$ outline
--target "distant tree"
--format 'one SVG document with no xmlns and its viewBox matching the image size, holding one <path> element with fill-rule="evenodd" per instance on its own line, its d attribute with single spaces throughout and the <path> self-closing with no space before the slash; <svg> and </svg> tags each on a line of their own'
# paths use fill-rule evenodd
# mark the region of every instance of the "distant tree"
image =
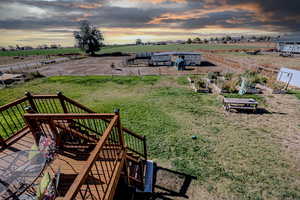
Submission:
<svg viewBox="0 0 300 200">
<path fill-rule="evenodd" d="M 80 26 L 80 31 L 74 31 L 74 37 L 80 49 L 81 49 L 86 52 L 86 53 L 91 55 L 95 55 L 95 52 L 100 50 L 103 45 L 102 41 L 104 40 L 103 36 L 101 31 L 98 30 L 87 21 L 81 21 Z"/>
<path fill-rule="evenodd" d="M 10 51 L 13 51 L 17 49 L 13 46 L 11 45 L 10 45 L 8 47 Z"/>
<path fill-rule="evenodd" d="M 198 37 L 197 37 L 192 41 L 195 43 L 201 43 L 203 41 Z"/>
<path fill-rule="evenodd" d="M 204 39 L 204 43 L 207 44 L 209 41 L 206 39 Z"/>
<path fill-rule="evenodd" d="M 52 49 L 57 49 L 59 47 L 55 44 L 51 44 L 50 47 Z"/>
<path fill-rule="evenodd" d="M 188 38 L 187 43 L 190 44 L 192 43 L 192 39 L 190 38 Z"/>
<path fill-rule="evenodd" d="M 241 40 L 244 40 L 245 38 L 242 34 L 241 36 Z"/>
<path fill-rule="evenodd" d="M 142 40 L 139 38 L 137 39 L 136 40 L 136 45 L 141 45 L 142 44 Z"/>
<path fill-rule="evenodd" d="M 225 38 L 226 41 L 231 41 L 232 39 L 232 37 L 230 36 L 226 36 L 226 40 Z"/>
</svg>

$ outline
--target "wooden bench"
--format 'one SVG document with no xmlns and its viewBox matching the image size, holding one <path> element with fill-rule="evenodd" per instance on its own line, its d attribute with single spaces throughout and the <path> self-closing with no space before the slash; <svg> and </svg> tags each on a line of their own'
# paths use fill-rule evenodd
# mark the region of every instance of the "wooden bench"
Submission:
<svg viewBox="0 0 300 200">
<path fill-rule="evenodd" d="M 257 110 L 258 102 L 256 100 L 249 98 L 224 98 L 223 101 L 224 107 L 226 111 L 230 111 L 231 109 L 244 110 L 251 110 L 255 111 Z"/>
</svg>

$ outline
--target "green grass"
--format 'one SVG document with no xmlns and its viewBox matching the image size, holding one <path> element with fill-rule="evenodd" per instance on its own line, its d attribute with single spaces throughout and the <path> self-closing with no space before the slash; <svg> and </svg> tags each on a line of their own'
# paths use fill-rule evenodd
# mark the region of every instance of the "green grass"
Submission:
<svg viewBox="0 0 300 200">
<path fill-rule="evenodd" d="M 54 93 L 58 90 L 62 90 L 65 95 L 70 97 L 98 112 L 111 112 L 116 108 L 120 108 L 122 124 L 137 133 L 147 136 L 149 158 L 155 160 L 158 164 L 165 163 L 174 170 L 192 175 L 197 177 L 197 187 L 221 199 L 232 199 L 251 200 L 264 199 L 268 200 L 291 199 L 300 199 L 299 174 L 291 161 L 286 158 L 281 149 L 280 145 L 272 140 L 273 133 L 266 125 L 262 126 L 257 124 L 239 123 L 225 115 L 220 101 L 217 96 L 209 94 L 200 94 L 192 92 L 187 86 L 186 77 L 161 77 L 157 76 L 129 77 L 93 76 L 81 77 L 62 76 L 38 79 L 24 84 L 0 90 L 1 104 L 7 103 L 24 94 L 27 90 L 40 94 Z M 260 96 L 256 95 L 251 97 L 260 100 Z M 201 199 L 200 195 L 193 199 Z M 195 135 L 198 139 L 191 139 Z M 170 177 L 164 177 L 165 181 Z"/>
<path fill-rule="evenodd" d="M 31 50 L 26 50 L 8 51 L 0 51 L 0 56 L 21 56 L 38 55 L 53 55 L 60 54 L 77 53 L 81 53 L 81 51 L 77 48 L 65 48 L 63 49 L 45 49 L 41 50 L 37 49 Z"/>
<path fill-rule="evenodd" d="M 299 100 L 300 98 L 300 91 L 298 90 L 289 90 L 288 93 L 289 94 L 295 95 Z"/>
<path fill-rule="evenodd" d="M 107 46 L 103 48 L 102 49 L 102 50 L 98 52 L 98 54 L 107 53 L 119 52 L 128 53 L 149 52 L 166 51 L 192 51 L 205 49 L 204 50 L 228 49 L 251 48 L 258 48 L 254 46 L 227 45 L 225 44 L 211 44 L 213 45 L 207 44 L 172 44 L 170 45 L 148 45 L 144 46 L 142 45 L 138 46 L 134 45 L 128 46 Z M 63 49 L 52 49 L 40 50 L 10 51 L 0 51 L 0 56 L 17 56 L 38 55 L 51 55 L 69 53 L 81 53 L 80 49 L 76 48 L 65 48 Z"/>
</svg>

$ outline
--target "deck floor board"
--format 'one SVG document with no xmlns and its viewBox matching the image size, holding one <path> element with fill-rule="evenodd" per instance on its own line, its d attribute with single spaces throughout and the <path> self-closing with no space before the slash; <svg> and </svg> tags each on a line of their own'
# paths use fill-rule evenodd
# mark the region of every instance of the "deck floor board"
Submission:
<svg viewBox="0 0 300 200">
<path fill-rule="evenodd" d="M 74 149 L 71 145 L 65 149 L 58 150 L 57 154 L 55 155 L 54 160 L 47 165 L 44 171 L 44 174 L 48 172 L 52 175 L 59 170 L 61 174 L 61 179 L 59 185 L 59 199 L 63 199 L 64 196 L 73 183 L 78 174 L 82 171 L 86 164 L 91 151 L 91 148 L 87 146 L 74 146 Z M 120 157 L 116 162 L 117 154 L 115 153 L 108 153 L 108 151 L 112 149 L 117 150 L 121 150 L 115 147 L 111 148 L 106 148 L 103 153 L 99 155 L 99 159 L 96 161 L 97 167 L 93 166 L 86 182 L 93 183 L 89 189 L 96 198 L 100 193 L 101 199 L 104 199 L 106 195 L 104 190 L 111 188 L 109 184 L 113 184 L 114 180 L 109 181 L 109 177 L 114 177 L 120 162 Z M 10 146 L 5 149 L 2 149 L 0 153 L 3 155 L 5 154 L 7 155 L 19 151 L 30 150 L 35 142 L 33 135 L 29 132 Z M 82 189 L 82 193 L 87 188 L 87 184 L 83 184 Z M 113 171 L 114 164 L 116 167 L 115 171 Z M 85 199 L 92 199 L 92 197 L 88 197 Z M 77 199 L 81 199 L 79 194 Z M 40 180 L 38 178 L 37 182 Z"/>
</svg>

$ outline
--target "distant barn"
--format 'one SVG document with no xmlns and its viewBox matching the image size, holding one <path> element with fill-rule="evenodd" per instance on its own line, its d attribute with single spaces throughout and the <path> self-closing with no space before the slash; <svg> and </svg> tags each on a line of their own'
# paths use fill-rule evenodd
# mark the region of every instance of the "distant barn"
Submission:
<svg viewBox="0 0 300 200">
<path fill-rule="evenodd" d="M 288 53 L 300 53 L 300 41 L 297 42 L 293 41 L 281 41 L 283 42 L 278 42 L 277 45 L 277 49 L 279 52 Z"/>
<path fill-rule="evenodd" d="M 178 56 L 184 56 L 185 61 L 187 66 L 191 66 L 200 65 L 201 63 L 201 55 L 200 53 L 192 52 L 164 52 L 160 53 L 154 53 L 151 57 L 150 64 L 154 66 L 172 66 Z"/>
</svg>

